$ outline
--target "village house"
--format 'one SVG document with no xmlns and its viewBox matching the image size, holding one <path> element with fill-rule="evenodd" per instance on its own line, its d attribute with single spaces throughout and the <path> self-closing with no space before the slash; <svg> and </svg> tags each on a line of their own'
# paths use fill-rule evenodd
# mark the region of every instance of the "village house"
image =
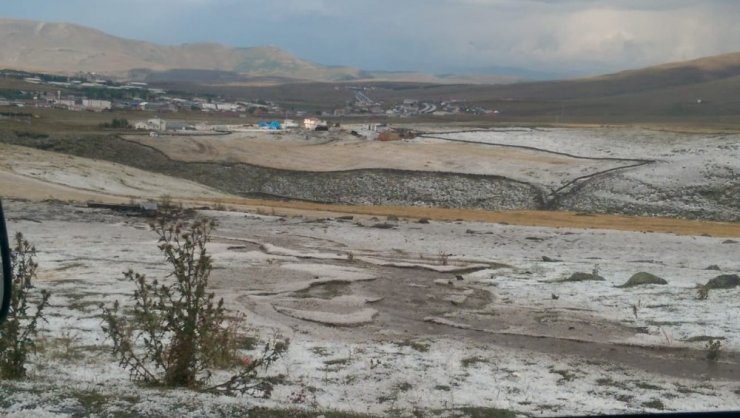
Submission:
<svg viewBox="0 0 740 418">
<path fill-rule="evenodd" d="M 134 124 L 134 128 L 138 130 L 163 131 L 167 130 L 167 122 L 160 118 L 153 118 L 145 121 L 138 121 Z"/>
<path fill-rule="evenodd" d="M 304 118 L 304 129 L 311 130 L 317 130 L 317 128 L 322 127 L 328 127 L 327 122 L 314 117 Z"/>
</svg>

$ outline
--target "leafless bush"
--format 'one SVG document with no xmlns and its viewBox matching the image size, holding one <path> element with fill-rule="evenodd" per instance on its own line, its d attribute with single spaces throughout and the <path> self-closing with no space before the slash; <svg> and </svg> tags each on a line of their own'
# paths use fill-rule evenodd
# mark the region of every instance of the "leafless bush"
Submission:
<svg viewBox="0 0 740 418">
<path fill-rule="evenodd" d="M 710 288 L 705 285 L 701 284 L 697 284 L 696 288 L 697 294 L 697 299 L 702 300 L 706 300 L 708 297 L 709 293 L 709 289 Z"/>
<path fill-rule="evenodd" d="M 714 362 L 718 360 L 720 356 L 721 350 L 721 341 L 719 340 L 710 339 L 707 343 L 705 347 L 706 351 L 706 357 L 708 361 Z"/>
<path fill-rule="evenodd" d="M 19 232 L 15 237 L 15 244 L 11 257 L 11 261 L 13 276 L 13 291 L 7 320 L 0 328 L 0 374 L 3 378 L 14 379 L 23 378 L 26 374 L 26 365 L 29 355 L 36 347 L 34 339 L 37 337 L 39 321 L 44 320 L 43 312 L 48 303 L 50 295 L 48 291 L 44 290 L 36 293 L 33 289 L 32 280 L 36 278 L 36 270 L 38 265 L 35 261 L 36 249 Z"/>
<path fill-rule="evenodd" d="M 118 301 L 110 308 L 103 307 L 103 330 L 113 342 L 113 351 L 122 366 L 128 370 L 133 380 L 156 385 L 183 387 L 228 394 L 247 393 L 259 396 L 269 396 L 272 389 L 270 381 L 258 377 L 258 371 L 266 368 L 278 359 L 287 348 L 287 342 L 280 341 L 267 344 L 260 356 L 242 358 L 240 370 L 224 383 L 209 386 L 212 368 L 234 365 L 238 362 L 237 332 L 244 317 L 229 318 L 223 299 L 216 300 L 214 293 L 208 291 L 208 282 L 213 262 L 205 247 L 216 224 L 212 220 L 201 218 L 186 222 L 174 211 L 166 211 L 151 225 L 159 238 L 159 249 L 172 269 L 171 279 L 166 283 L 148 279 L 143 275 L 130 270 L 124 273 L 125 278 L 133 282 L 136 287 L 133 296 L 133 310 L 130 316 L 123 315 Z"/>
</svg>

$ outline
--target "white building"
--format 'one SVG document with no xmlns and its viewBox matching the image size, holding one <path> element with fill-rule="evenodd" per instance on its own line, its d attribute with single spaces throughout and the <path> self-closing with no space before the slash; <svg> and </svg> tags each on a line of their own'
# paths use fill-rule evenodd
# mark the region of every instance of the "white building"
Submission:
<svg viewBox="0 0 740 418">
<path fill-rule="evenodd" d="M 140 130 L 161 131 L 165 131 L 167 127 L 167 124 L 165 120 L 158 118 L 153 118 L 146 121 L 139 121 L 134 124 L 135 129 Z"/>
<path fill-rule="evenodd" d="M 229 111 L 234 112 L 239 110 L 239 106 L 237 104 L 231 103 L 219 103 L 215 106 L 217 106 L 217 110 L 222 111 Z"/>
<path fill-rule="evenodd" d="M 285 119 L 282 125 L 283 129 L 290 129 L 299 128 L 299 124 L 294 121 L 295 120 L 289 119 Z"/>
<path fill-rule="evenodd" d="M 322 126 L 327 126 L 327 122 L 314 117 L 308 117 L 310 118 L 305 118 L 303 124 L 305 129 L 310 130 L 315 130 L 317 127 Z"/>
<path fill-rule="evenodd" d="M 88 109 L 96 111 L 108 110 L 111 109 L 112 105 L 111 101 L 106 100 L 86 99 L 82 99 L 82 107 Z"/>
</svg>

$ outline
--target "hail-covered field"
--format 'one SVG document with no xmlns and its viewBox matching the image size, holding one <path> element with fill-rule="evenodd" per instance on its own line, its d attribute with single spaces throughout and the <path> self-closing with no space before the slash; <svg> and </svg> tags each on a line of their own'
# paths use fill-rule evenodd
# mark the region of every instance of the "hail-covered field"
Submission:
<svg viewBox="0 0 740 418">
<path fill-rule="evenodd" d="M 699 410 L 740 409 L 740 315 L 736 309 L 740 288 L 710 289 L 706 299 L 699 299 L 696 287 L 718 276 L 740 273 L 740 239 L 654 233 L 534 227 L 455 221 L 420 222 L 410 219 L 284 217 L 220 211 L 198 211 L 198 215 L 214 218 L 219 225 L 208 248 L 216 263 L 210 280 L 215 292 L 226 299 L 228 308 L 246 313 L 245 331 L 263 341 L 289 337 L 289 351 L 265 374 L 282 376 L 269 400 L 209 395 L 185 390 L 166 390 L 135 385 L 110 353 L 110 343 L 102 332 L 99 304 L 130 304 L 133 285 L 121 273 L 130 268 L 165 281 L 168 271 L 145 219 L 72 204 L 5 201 L 10 233 L 21 232 L 38 248 L 38 287 L 53 294 L 36 353 L 32 357 L 27 381 L 1 383 L 2 407 L 9 416 L 131 415 L 138 416 L 234 416 L 256 407 L 355 412 L 377 415 L 460 415 L 475 408 L 497 408 L 528 416 Z M 620 287 L 639 272 L 654 274 L 667 283 Z M 603 280 L 567 281 L 577 272 L 600 275 Z M 707 341 L 721 341 L 718 358 L 708 359 Z M 216 371 L 214 382 L 229 372 Z"/>
</svg>

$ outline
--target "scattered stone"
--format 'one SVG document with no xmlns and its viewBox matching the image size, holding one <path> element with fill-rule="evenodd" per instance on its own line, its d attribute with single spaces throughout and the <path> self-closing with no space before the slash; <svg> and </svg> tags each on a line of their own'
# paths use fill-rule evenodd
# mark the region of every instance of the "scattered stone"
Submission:
<svg viewBox="0 0 740 418">
<path fill-rule="evenodd" d="M 551 295 L 552 300 L 558 300 L 559 298 L 559 296 L 553 293 Z"/>
<path fill-rule="evenodd" d="M 449 302 L 453 305 L 461 305 L 465 303 L 468 297 L 468 296 L 463 294 L 463 295 L 458 294 L 456 295 L 450 295 L 442 299 Z"/>
<path fill-rule="evenodd" d="M 376 223 L 371 226 L 372 228 L 385 229 L 392 229 L 396 228 L 396 225 L 389 223 Z"/>
<path fill-rule="evenodd" d="M 728 289 L 740 286 L 740 277 L 736 273 L 731 275 L 720 275 L 708 281 L 705 287 L 711 289 Z"/>
<path fill-rule="evenodd" d="M 665 285 L 668 283 L 666 280 L 647 272 L 640 272 L 633 275 L 627 282 L 622 285 L 617 286 L 623 288 L 644 285 L 652 284 Z"/>
<path fill-rule="evenodd" d="M 422 224 L 429 224 L 430 222 L 431 221 L 427 218 L 420 218 L 417 222 L 417 223 Z"/>
<path fill-rule="evenodd" d="M 686 339 L 683 341 L 690 342 L 706 342 L 716 340 L 726 340 L 726 337 L 721 336 L 717 337 L 704 335 L 701 335 L 697 336 L 693 336 Z"/>
<path fill-rule="evenodd" d="M 457 275 L 455 276 L 458 281 L 460 281 L 464 280 L 464 277 L 461 275 Z"/>
<path fill-rule="evenodd" d="M 728 240 L 723 241 L 722 244 L 736 244 L 739 242 L 737 241 L 728 239 Z"/>
<path fill-rule="evenodd" d="M 527 240 L 533 241 L 540 242 L 544 241 L 544 238 L 531 236 L 525 237 L 526 241 Z"/>
<path fill-rule="evenodd" d="M 571 282 L 592 281 L 604 281 L 605 279 L 601 276 L 597 274 L 587 273 L 581 272 L 577 272 L 572 274 L 569 278 L 561 280 L 564 282 Z"/>
<path fill-rule="evenodd" d="M 715 264 L 716 265 L 711 265 L 705 268 L 705 270 L 710 270 L 719 271 L 721 270 L 719 266 Z"/>
<path fill-rule="evenodd" d="M 549 256 L 542 256 L 542 261 L 545 262 L 560 262 L 563 260 L 547 257 Z"/>
<path fill-rule="evenodd" d="M 660 410 L 664 410 L 665 406 L 662 401 L 657 399 L 653 399 L 653 400 L 646 402 L 642 403 L 642 406 L 646 408 Z"/>
</svg>

